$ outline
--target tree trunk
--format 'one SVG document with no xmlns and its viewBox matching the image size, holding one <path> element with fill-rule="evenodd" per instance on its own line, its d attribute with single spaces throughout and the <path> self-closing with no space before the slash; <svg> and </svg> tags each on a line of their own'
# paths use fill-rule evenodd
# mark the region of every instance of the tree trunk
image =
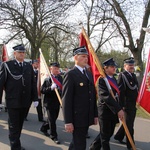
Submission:
<svg viewBox="0 0 150 150">
<path fill-rule="evenodd" d="M 33 46 L 31 46 L 31 58 L 32 60 L 37 59 L 37 48 Z"/>
<path fill-rule="evenodd" d="M 58 49 L 56 47 L 54 54 L 54 61 L 57 62 L 58 62 Z"/>
<path fill-rule="evenodd" d="M 137 48 L 135 48 L 133 52 L 132 50 L 133 57 L 134 55 L 135 62 L 135 66 L 139 66 L 139 67 L 141 71 L 135 71 L 135 73 L 138 72 L 136 75 L 137 75 L 138 83 L 139 81 L 139 85 L 140 87 L 143 77 L 143 65 L 141 53 L 143 51 Z"/>
</svg>

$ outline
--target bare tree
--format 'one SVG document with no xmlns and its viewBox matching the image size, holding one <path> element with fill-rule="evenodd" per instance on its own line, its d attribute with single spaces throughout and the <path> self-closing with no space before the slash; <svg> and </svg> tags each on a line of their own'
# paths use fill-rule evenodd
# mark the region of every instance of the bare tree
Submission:
<svg viewBox="0 0 150 150">
<path fill-rule="evenodd" d="M 95 44 L 95 51 L 98 52 L 101 48 L 102 50 L 102 46 L 105 46 L 103 45 L 111 40 L 111 39 L 116 37 L 115 33 L 117 29 L 116 27 L 112 28 L 112 25 L 110 20 L 108 18 L 106 21 L 106 17 L 108 14 L 112 14 L 112 11 L 110 7 L 109 8 L 105 1 L 101 0 L 92 0 L 88 1 L 86 0 L 82 0 L 82 5 L 84 9 L 85 16 L 85 22 L 82 23 L 85 23 L 86 21 L 87 33 L 90 38 Z"/>
<path fill-rule="evenodd" d="M 72 6 L 76 5 L 79 1 L 80 0 L 73 0 L 75 1 L 68 0 L 64 1 L 56 0 L 0 0 L 0 14 L 1 12 L 0 20 L 1 28 L 4 28 L 8 30 L 12 33 L 8 41 L 15 38 L 15 37 L 19 35 L 19 34 L 28 39 L 31 45 L 31 59 L 36 58 L 39 48 L 40 48 L 42 43 L 52 29 L 55 28 L 61 29 L 63 30 L 62 26 L 66 26 L 65 25 L 64 21 L 67 14 L 65 12 Z"/>
<path fill-rule="evenodd" d="M 121 39 L 122 43 L 122 44 L 128 51 L 132 53 L 135 59 L 136 63 L 136 65 L 138 65 L 142 71 L 140 81 L 142 78 L 143 72 L 142 53 L 141 55 L 144 44 L 145 38 L 145 31 L 142 30 L 142 27 L 147 27 L 149 19 L 150 11 L 150 0 L 96 0 L 82 0 L 82 3 L 84 10 L 86 18 L 83 22 L 85 24 L 86 21 L 87 31 L 88 35 L 93 43 L 97 41 L 96 45 L 98 46 L 94 49 L 96 49 L 96 53 L 104 48 L 102 46 L 112 42 L 115 38 L 115 45 L 118 45 L 118 39 Z"/>
<path fill-rule="evenodd" d="M 43 53 L 47 53 L 48 56 L 49 54 L 49 61 L 53 62 L 51 61 L 61 62 L 62 65 L 65 65 L 72 57 L 72 49 L 78 46 L 78 34 L 77 36 L 74 32 L 73 34 L 73 29 L 68 27 L 68 29 L 65 29 L 65 33 L 64 31 L 57 28 L 55 28 L 49 32 L 49 33 L 48 37 L 44 40 L 43 45 L 43 46 L 47 45 L 48 49 L 45 51 L 48 51 Z"/>
<path fill-rule="evenodd" d="M 115 27 L 117 27 L 117 30 L 119 34 L 123 40 L 124 46 L 125 47 L 129 49 L 133 55 L 136 61 L 136 65 L 140 66 L 141 70 L 143 70 L 142 60 L 141 53 L 144 45 L 145 35 L 145 31 L 142 30 L 141 29 L 139 33 L 135 33 L 135 28 L 143 29 L 141 28 L 143 27 L 147 27 L 149 19 L 150 11 L 150 0 L 147 0 L 145 4 L 145 7 L 143 1 L 135 0 L 136 1 L 130 0 L 119 1 L 115 0 L 106 0 L 106 1 L 112 9 L 115 15 L 116 16 L 112 18 L 106 17 L 106 19 L 111 19 L 114 24 Z M 142 10 L 143 9 L 142 13 L 140 10 L 141 9 Z M 139 19 L 138 21 L 136 20 Z"/>
</svg>

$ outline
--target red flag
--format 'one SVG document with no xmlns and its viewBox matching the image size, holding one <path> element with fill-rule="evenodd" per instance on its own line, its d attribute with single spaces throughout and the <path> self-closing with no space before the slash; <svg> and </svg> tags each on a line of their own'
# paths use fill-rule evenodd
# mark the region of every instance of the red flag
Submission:
<svg viewBox="0 0 150 150">
<path fill-rule="evenodd" d="M 88 51 L 89 55 L 89 59 L 88 63 L 91 68 L 90 68 L 93 75 L 94 81 L 95 85 L 96 84 L 99 77 L 102 76 L 99 71 L 98 66 L 98 64 L 96 63 L 94 58 L 92 54 L 89 50 L 86 39 L 85 38 L 83 34 L 84 33 L 80 33 L 79 37 L 80 39 L 80 44 L 79 42 L 80 46 L 86 46 L 86 48 Z"/>
<path fill-rule="evenodd" d="M 2 48 L 2 59 L 3 63 L 4 61 L 8 61 L 9 59 L 6 46 L 5 43 Z"/>
<path fill-rule="evenodd" d="M 85 28 L 82 28 L 82 32 L 80 36 L 80 45 L 85 46 L 86 46 L 86 47 L 89 52 L 89 64 L 91 64 L 91 68 L 94 78 L 94 82 L 96 83 L 98 79 L 99 78 L 97 77 L 102 76 L 105 81 L 106 84 L 108 89 L 109 90 L 111 94 L 114 98 L 115 100 L 115 97 L 112 90 L 110 85 L 109 83 L 111 83 L 111 85 L 115 86 L 115 84 L 108 79 L 105 74 L 98 58 L 94 51 L 94 50 L 90 41 L 84 29 Z M 130 134 L 125 122 L 124 118 L 122 121 L 123 125 L 124 128 L 128 138 L 130 142 L 132 147 L 134 150 L 136 149 Z M 99 74 L 99 76 L 97 75 Z"/>
<path fill-rule="evenodd" d="M 149 100 L 150 94 L 150 51 L 149 49 L 149 53 L 147 61 L 144 75 L 142 83 L 140 89 L 139 94 L 137 99 L 137 103 L 147 112 L 150 113 L 150 98 Z"/>
<path fill-rule="evenodd" d="M 114 88 L 115 88 L 118 94 L 120 94 L 119 90 L 117 85 L 113 82 L 112 81 L 108 76 L 106 76 L 100 63 L 96 54 L 95 53 L 93 48 L 88 37 L 87 38 L 87 33 L 86 35 L 85 31 L 83 27 L 82 32 L 79 37 L 80 39 L 80 46 L 86 46 L 87 51 L 88 49 L 89 57 L 88 64 L 90 67 L 91 71 L 93 75 L 94 80 L 94 84 L 96 85 L 99 77 L 107 78 L 106 82 L 108 86 L 109 90 L 110 88 L 111 90 L 110 85 Z"/>
</svg>

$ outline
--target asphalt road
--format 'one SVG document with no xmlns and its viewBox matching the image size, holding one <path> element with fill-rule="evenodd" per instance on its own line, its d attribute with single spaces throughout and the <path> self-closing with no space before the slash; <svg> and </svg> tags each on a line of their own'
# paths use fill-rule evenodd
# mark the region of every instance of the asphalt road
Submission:
<svg viewBox="0 0 150 150">
<path fill-rule="evenodd" d="M 53 142 L 50 138 L 43 135 L 39 130 L 40 126 L 41 128 L 42 123 L 38 121 L 37 116 L 36 110 L 32 105 L 28 116 L 28 121 L 24 121 L 24 126 L 22 131 L 21 140 L 22 146 L 27 150 L 67 150 L 69 144 L 71 140 L 71 135 L 70 133 L 66 133 L 64 129 L 64 124 L 62 115 L 62 111 L 60 109 L 60 114 L 58 119 L 57 121 L 58 137 L 61 142 L 62 143 L 58 145 Z M 150 120 L 148 120 L 140 118 L 136 118 L 135 123 L 135 144 L 137 148 L 137 150 L 150 150 Z M 4 109 L 0 114 L 0 150 L 10 150 L 8 136 L 8 135 L 7 112 L 4 112 Z M 87 150 L 90 144 L 94 139 L 97 135 L 99 131 L 99 126 L 97 125 L 95 126 L 91 126 L 89 130 L 89 133 L 90 137 L 87 141 Z M 111 150 L 126 150 L 126 146 L 120 144 L 116 141 L 112 137 L 110 142 Z M 116 127 L 116 131 L 117 129 L 119 127 Z"/>
</svg>

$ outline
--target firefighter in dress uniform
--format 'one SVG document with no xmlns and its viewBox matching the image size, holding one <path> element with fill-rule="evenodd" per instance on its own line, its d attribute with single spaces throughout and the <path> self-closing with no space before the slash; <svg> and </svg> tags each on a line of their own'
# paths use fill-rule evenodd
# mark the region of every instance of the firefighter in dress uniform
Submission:
<svg viewBox="0 0 150 150">
<path fill-rule="evenodd" d="M 61 97 L 62 89 L 62 82 L 63 80 L 60 74 L 60 72 L 59 67 L 60 67 L 59 63 L 55 62 L 54 62 L 50 64 L 50 71 L 54 82 L 53 84 L 50 78 L 46 78 L 41 88 L 41 93 L 44 94 L 44 104 L 43 104 L 46 109 L 48 117 L 48 122 L 45 122 L 40 129 L 47 137 L 48 135 L 48 134 L 47 130 L 50 129 L 50 137 L 56 144 L 60 144 L 60 140 L 59 142 L 58 137 L 57 130 L 56 121 L 58 117 L 60 108 L 60 103 L 57 96 L 55 90 L 54 90 L 56 87 Z"/>
<path fill-rule="evenodd" d="M 120 118 L 122 120 L 124 116 L 124 113 L 119 104 L 118 97 L 120 93 L 119 90 L 116 79 L 115 80 L 114 75 L 116 71 L 116 64 L 112 57 L 109 59 L 103 62 L 104 67 L 104 71 L 106 75 L 107 80 L 108 80 L 115 98 L 112 96 L 104 79 L 103 78 L 99 78 L 98 85 L 98 114 L 100 129 L 100 133 L 95 139 L 90 146 L 90 150 L 100 150 L 101 148 L 104 150 L 110 150 L 110 147 L 109 142 L 112 135 L 113 135 L 116 123 L 120 122 L 119 121 L 118 118 Z"/>
<path fill-rule="evenodd" d="M 15 59 L 2 63 L 0 70 L 0 98 L 2 98 L 3 89 L 4 87 L 5 93 L 6 105 L 8 112 L 8 116 L 9 136 L 11 150 L 24 150 L 24 149 L 21 145 L 20 139 L 22 127 L 23 127 L 24 118 L 28 111 L 33 100 L 34 102 L 34 106 L 37 107 L 38 105 L 38 101 L 36 83 L 34 76 L 34 72 L 31 64 L 27 62 L 24 61 L 25 55 L 25 49 L 23 45 L 18 45 L 14 47 L 13 46 L 14 51 L 14 55 Z"/>
<path fill-rule="evenodd" d="M 86 68 L 88 61 L 88 53 L 85 47 L 83 46 L 84 47 L 79 47 L 73 50 L 73 54 L 75 62 L 75 66 L 69 71 L 65 74 L 63 82 L 62 98 L 63 102 L 63 111 L 65 124 L 65 128 L 67 132 L 72 133 L 73 138 L 71 144 L 70 142 L 69 150 L 85 150 L 86 148 L 86 137 L 88 129 L 90 125 L 97 124 L 98 119 L 97 116 L 96 94 L 96 93 L 92 74 Z"/>
<path fill-rule="evenodd" d="M 133 140 L 134 142 L 134 122 L 136 114 L 136 101 L 138 94 L 138 82 L 135 74 L 134 73 L 134 59 L 135 58 L 131 57 L 124 60 L 124 71 L 121 73 L 120 74 L 118 78 L 118 83 L 120 91 L 120 104 L 125 112 L 126 115 L 125 116 L 126 123 L 130 133 Z M 120 141 L 118 142 L 122 142 L 124 138 L 125 134 L 125 132 L 123 126 L 124 125 L 122 125 L 117 132 L 114 137 L 114 139 Z M 127 149 L 129 150 L 131 149 L 131 145 L 127 137 L 126 138 Z"/>
</svg>

